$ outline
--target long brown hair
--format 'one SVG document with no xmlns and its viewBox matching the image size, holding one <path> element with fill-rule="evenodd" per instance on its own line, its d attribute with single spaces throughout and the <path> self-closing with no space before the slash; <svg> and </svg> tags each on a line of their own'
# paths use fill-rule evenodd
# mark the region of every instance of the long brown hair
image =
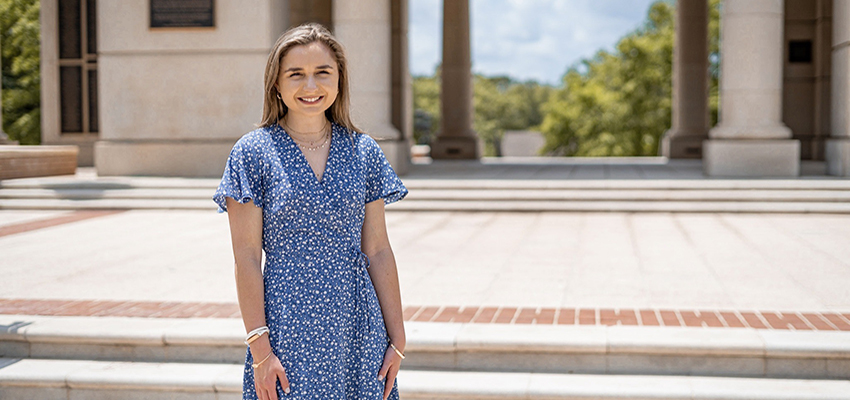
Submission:
<svg viewBox="0 0 850 400">
<path fill-rule="evenodd" d="M 264 75 L 264 96 L 262 122 L 257 126 L 264 127 L 272 126 L 287 114 L 288 108 L 278 96 L 278 91 L 275 85 L 279 76 L 281 63 L 283 58 L 289 50 L 296 46 L 320 42 L 329 48 L 336 61 L 339 73 L 338 94 L 334 102 L 325 114 L 330 121 L 357 132 L 362 132 L 355 127 L 350 118 L 349 77 L 347 69 L 347 60 L 342 46 L 325 27 L 317 23 L 308 23 L 290 29 L 283 34 L 276 42 L 269 56 Z"/>
</svg>

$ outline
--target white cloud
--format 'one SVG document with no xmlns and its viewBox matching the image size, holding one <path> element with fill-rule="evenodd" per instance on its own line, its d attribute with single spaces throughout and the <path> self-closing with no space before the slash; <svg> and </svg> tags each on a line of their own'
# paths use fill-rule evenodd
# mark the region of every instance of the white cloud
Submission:
<svg viewBox="0 0 850 400">
<path fill-rule="evenodd" d="M 409 24 L 408 31 L 410 66 L 412 75 L 429 75 L 433 73 L 441 58 L 442 28 L 442 1 L 436 0 L 409 0 Z"/>
<path fill-rule="evenodd" d="M 649 6 L 653 0 L 470 0 L 473 70 L 488 75 L 507 75 L 521 80 L 534 79 L 543 82 L 557 84 L 567 67 L 583 58 L 590 57 L 600 49 L 611 49 L 621 37 L 637 28 L 644 20 Z M 410 64 L 412 74 L 432 74 L 441 57 L 442 0 L 410 0 Z"/>
</svg>

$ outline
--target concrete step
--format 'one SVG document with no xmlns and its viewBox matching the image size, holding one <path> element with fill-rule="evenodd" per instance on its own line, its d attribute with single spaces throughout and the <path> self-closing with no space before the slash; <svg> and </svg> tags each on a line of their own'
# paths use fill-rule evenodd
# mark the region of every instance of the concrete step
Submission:
<svg viewBox="0 0 850 400">
<path fill-rule="evenodd" d="M 722 202 L 850 202 L 850 190 L 822 190 L 818 189 L 806 190 L 772 190 L 754 189 L 746 190 L 724 189 L 685 189 L 681 190 L 653 189 L 612 190 L 602 189 L 415 189 L 406 197 L 406 201 L 500 201 L 552 201 L 575 202 L 586 201 L 671 202 L 703 201 Z M 34 189 L 0 189 L 0 199 L 34 200 L 39 199 L 88 200 L 124 199 L 131 200 L 189 199 L 210 201 L 215 189 L 205 188 L 154 188 L 110 189 L 106 190 L 89 188 L 53 189 L 32 188 Z"/>
<path fill-rule="evenodd" d="M 627 201 L 631 202 L 652 201 L 700 201 L 733 202 L 850 202 L 850 190 L 735 190 L 729 189 L 667 190 L 663 189 L 655 190 L 635 189 L 629 190 L 581 189 L 514 189 L 510 190 L 500 189 L 481 190 L 465 189 L 421 189 L 410 193 L 406 200 L 481 201 Z"/>
<path fill-rule="evenodd" d="M 111 362 L 83 360 L 60 360 L 0 358 L 0 398 L 7 399 L 176 399 L 184 400 L 205 399 L 241 399 L 242 383 L 242 367 L 238 365 L 223 364 Z"/>
<path fill-rule="evenodd" d="M 714 201 L 608 201 L 604 200 L 588 201 L 411 201 L 406 200 L 388 207 L 387 211 L 446 211 L 469 212 L 481 211 L 498 212 L 640 212 L 687 213 L 820 213 L 843 214 L 850 213 L 850 203 L 832 202 L 757 202 L 749 201 L 745 202 L 733 201 L 720 202 Z M 4 205 L 0 201 L 0 209 Z"/>
<path fill-rule="evenodd" d="M 850 332 L 767 330 L 736 328 L 687 328 L 663 327 L 473 324 L 422 322 L 406 322 L 408 340 L 405 364 L 408 368 L 453 371 L 666 375 L 685 375 L 811 379 L 850 379 Z M 17 358 L 197 363 L 243 363 L 246 349 L 243 343 L 244 329 L 239 319 L 179 319 L 111 317 L 57 317 L 0 315 L 0 357 Z"/>
<path fill-rule="evenodd" d="M 850 399 L 850 382 L 846 381 L 668 376 L 559 374 L 437 371 L 403 369 L 398 375 L 399 392 L 403 399 L 623 399 L 715 399 L 820 399 Z M 149 399 L 241 399 L 242 367 L 238 365 L 164 363 L 140 363 L 66 360 L 0 359 L 0 399 L 63 399 L 94 398 Z"/>
<path fill-rule="evenodd" d="M 759 213 L 850 213 L 850 179 L 746 180 L 560 180 L 407 179 L 406 184 L 411 192 L 405 201 L 392 205 L 389 211 L 499 211 L 534 212 L 551 211 L 574 212 L 736 212 Z M 66 177 L 49 177 L 0 181 L 0 209 L 33 209 L 56 210 L 85 209 L 182 209 L 215 210 L 211 197 L 219 183 L 217 179 L 130 177 L 100 177 L 89 179 Z"/>
<path fill-rule="evenodd" d="M 834 177 L 819 179 L 629 179 L 625 180 L 605 179 L 574 179 L 570 180 L 522 179 L 404 179 L 405 186 L 412 189 L 446 189 L 489 190 L 502 189 L 531 190 L 535 189 L 542 190 L 850 190 L 850 179 Z"/>
<path fill-rule="evenodd" d="M 665 179 L 661 178 L 641 179 L 518 179 L 428 178 L 404 176 L 403 181 L 409 189 L 421 190 L 425 189 L 470 190 L 529 190 L 533 189 L 546 190 L 560 189 L 565 190 L 751 190 L 850 190 L 850 179 L 838 177 L 807 177 L 791 179 L 754 178 L 724 179 L 720 178 L 702 179 Z M 208 189 L 213 191 L 217 188 L 220 178 L 210 178 L 110 176 L 100 177 L 92 175 L 84 177 L 78 176 L 61 176 L 0 180 L 0 189 L 99 189 L 103 190 L 120 189 L 164 188 L 181 189 Z"/>
<path fill-rule="evenodd" d="M 716 201 L 693 199 L 685 201 L 664 201 L 606 200 L 602 199 L 573 201 L 561 200 L 423 200 L 421 195 L 411 195 L 410 199 L 388 206 L 387 211 L 412 211 L 473 212 L 478 211 L 501 212 L 672 212 L 707 213 L 725 212 L 730 213 L 828 213 L 845 214 L 850 213 L 850 201 L 840 201 L 834 198 L 826 201 L 805 201 L 801 198 L 784 201 L 780 199 L 736 201 Z M 158 196 L 153 198 L 113 198 L 106 196 L 98 199 L 86 198 L 0 198 L 0 209 L 35 210 L 125 209 L 200 210 L 214 211 L 216 207 L 209 197 Z"/>
<path fill-rule="evenodd" d="M 80 200 L 121 199 L 137 199 L 141 200 L 154 199 L 191 199 L 211 201 L 215 188 L 133 188 L 111 189 L 84 188 L 52 189 L 34 188 L 22 189 L 0 189 L 0 199 L 57 199 Z"/>
<path fill-rule="evenodd" d="M 210 200 L 186 199 L 113 199 L 91 200 L 45 199 L 19 199 L 0 199 L 0 210 L 75 210 L 98 209 L 147 209 L 170 210 L 205 210 L 212 211 L 216 210 L 215 204 Z"/>
</svg>

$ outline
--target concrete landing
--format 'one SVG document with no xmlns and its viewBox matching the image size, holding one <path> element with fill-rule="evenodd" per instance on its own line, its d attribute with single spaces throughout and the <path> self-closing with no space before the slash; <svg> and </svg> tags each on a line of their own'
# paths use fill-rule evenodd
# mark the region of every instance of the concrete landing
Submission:
<svg viewBox="0 0 850 400">
<path fill-rule="evenodd" d="M 403 303 L 414 306 L 466 306 L 582 308 L 752 310 L 816 312 L 850 312 L 850 216 L 785 214 L 593 213 L 395 212 L 387 214 L 389 236 L 397 259 Z M 0 210 L 0 292 L 3 298 L 37 299 L 236 303 L 232 253 L 227 216 L 213 211 L 156 211 L 134 210 L 115 213 L 101 213 Z"/>
</svg>

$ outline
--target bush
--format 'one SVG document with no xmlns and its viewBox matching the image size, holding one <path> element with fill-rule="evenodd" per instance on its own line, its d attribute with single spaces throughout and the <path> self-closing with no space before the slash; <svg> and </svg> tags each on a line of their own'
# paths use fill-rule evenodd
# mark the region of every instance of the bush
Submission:
<svg viewBox="0 0 850 400">
<path fill-rule="evenodd" d="M 23 144 L 39 144 L 41 139 L 40 110 L 40 62 L 39 51 L 40 27 L 39 18 L 40 2 L 36 0 L 0 0 L 0 35 L 2 55 L 2 118 L 3 130 L 12 140 L 16 140 Z"/>
</svg>

